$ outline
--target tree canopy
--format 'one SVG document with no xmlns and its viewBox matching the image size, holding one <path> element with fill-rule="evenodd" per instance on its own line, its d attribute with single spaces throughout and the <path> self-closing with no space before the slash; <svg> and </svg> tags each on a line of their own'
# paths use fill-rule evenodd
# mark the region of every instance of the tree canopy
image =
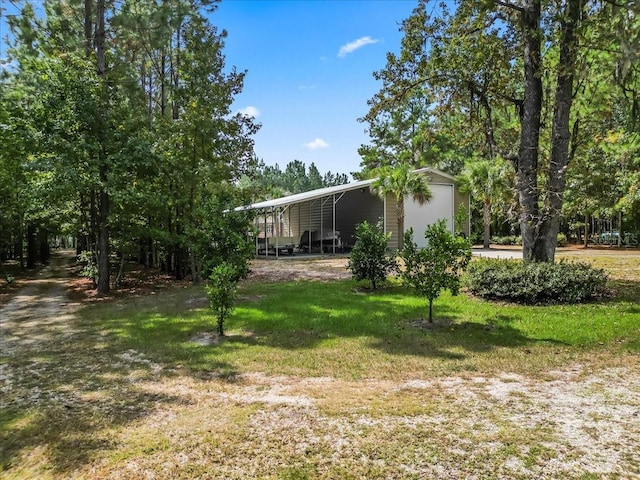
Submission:
<svg viewBox="0 0 640 480">
<path fill-rule="evenodd" d="M 607 158 L 624 166 L 624 179 L 613 182 L 618 200 L 601 199 L 614 210 L 631 212 L 638 204 L 637 189 L 632 184 L 637 177 L 638 165 L 632 152 L 637 142 L 638 62 L 640 19 L 637 2 L 563 1 L 522 0 L 517 2 L 473 0 L 450 4 L 422 0 L 400 28 L 404 35 L 400 54 L 388 53 L 385 68 L 373 74 L 382 84 L 380 91 L 369 101 L 370 109 L 363 121 L 368 122 L 371 145 L 361 147 L 363 172 L 390 162 L 404 162 L 415 166 L 432 165 L 459 174 L 464 163 L 505 160 L 514 166 L 519 215 L 518 227 L 522 236 L 524 259 L 536 261 L 553 260 L 564 206 L 570 203 L 574 213 L 588 213 L 593 207 L 579 205 L 580 189 L 589 187 L 580 176 L 580 168 Z"/>
<path fill-rule="evenodd" d="M 79 249 L 94 253 L 98 270 L 97 286 L 100 293 L 107 293 L 112 280 L 110 258 L 113 248 L 122 259 L 133 254 L 148 266 L 157 266 L 181 279 L 189 271 L 196 282 L 209 253 L 202 245 L 202 237 L 211 237 L 205 228 L 220 228 L 219 223 L 202 221 L 210 213 L 222 217 L 220 202 L 239 203 L 243 194 L 235 185 L 243 174 L 254 168 L 253 135 L 259 127 L 250 117 L 231 113 L 232 100 L 242 89 L 245 73 L 226 66 L 223 51 L 226 32 L 218 30 L 209 20 L 216 4 L 207 0 L 154 1 L 75 0 L 45 1 L 40 16 L 28 2 L 22 2 L 20 15 L 9 18 L 13 39 L 8 51 L 12 67 L 5 71 L 0 82 L 3 148 L 0 152 L 0 172 L 11 179 L 0 198 L 3 243 L 19 243 L 28 229 L 28 243 L 55 233 L 78 237 Z M 246 233 L 246 225 L 237 228 Z"/>
</svg>

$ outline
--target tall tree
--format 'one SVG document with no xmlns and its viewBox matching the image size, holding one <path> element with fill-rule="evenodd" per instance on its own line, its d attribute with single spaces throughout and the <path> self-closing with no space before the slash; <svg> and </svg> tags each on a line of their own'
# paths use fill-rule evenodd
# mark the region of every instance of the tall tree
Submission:
<svg viewBox="0 0 640 480">
<path fill-rule="evenodd" d="M 481 202 L 483 215 L 483 244 L 484 248 L 489 248 L 491 237 L 491 226 L 493 214 L 493 207 L 508 190 L 510 185 L 509 180 L 509 165 L 501 159 L 497 159 L 492 162 L 488 160 L 471 161 L 459 177 L 460 187 L 461 191 L 470 193 L 472 198 Z"/>
<path fill-rule="evenodd" d="M 433 195 L 425 176 L 414 172 L 414 169 L 408 164 L 402 163 L 392 167 L 386 166 L 381 168 L 376 171 L 378 178 L 373 182 L 371 187 L 373 191 L 383 198 L 390 194 L 395 200 L 396 204 L 397 227 L 398 237 L 398 248 L 401 249 L 404 235 L 404 222 L 405 212 L 404 205 L 405 197 L 410 197 L 421 205 L 431 200 Z"/>
<path fill-rule="evenodd" d="M 436 6 L 426 0 L 422 0 L 410 18 L 403 23 L 404 37 L 400 56 L 389 55 L 386 68 L 376 74 L 384 86 L 371 102 L 370 118 L 426 88 L 435 96 L 435 109 L 445 112 L 466 112 L 473 124 L 483 127 L 475 134 L 483 139 L 488 153 L 484 158 L 491 159 L 498 154 L 514 163 L 517 174 L 517 187 L 520 203 L 520 228 L 523 238 L 523 255 L 526 261 L 553 261 L 567 172 L 573 151 L 570 147 L 579 125 L 572 109 L 574 97 L 582 93 L 582 88 L 576 88 L 576 77 L 583 82 L 589 65 L 583 61 L 585 53 L 598 48 L 605 50 L 611 47 L 611 38 L 601 35 L 590 38 L 586 33 L 606 17 L 609 25 L 616 24 L 612 19 L 627 16 L 631 4 L 614 6 L 597 2 L 524 0 L 520 2 L 479 0 L 458 2 L 451 12 L 446 5 Z M 514 118 L 504 115 L 510 108 L 519 114 Z M 594 61 L 610 62 L 610 56 L 602 55 Z M 514 142 L 513 130 L 519 132 Z"/>
<path fill-rule="evenodd" d="M 143 0 L 116 2 L 109 0 L 45 1 L 42 20 L 32 13 L 13 22 L 14 40 L 10 53 L 17 69 L 9 74 L 8 90 L 25 92 L 25 121 L 34 132 L 32 145 L 24 153 L 32 165 L 30 171 L 42 176 L 50 200 L 75 207 L 57 209 L 68 217 L 55 221 L 73 223 L 86 240 L 83 247 L 98 256 L 98 289 L 105 294 L 110 287 L 109 252 L 116 244 L 120 252 L 140 252 L 146 265 L 161 265 L 178 276 L 184 275 L 190 266 L 196 280 L 200 240 L 193 236 L 208 237 L 208 233 L 197 228 L 202 205 L 224 185 L 237 180 L 254 157 L 251 136 L 258 128 L 250 118 L 229 113 L 233 97 L 241 91 L 245 73 L 225 68 L 223 51 L 225 32 L 217 32 L 208 19 L 210 0 Z M 17 127 L 17 115 L 9 120 L 12 128 Z"/>
</svg>

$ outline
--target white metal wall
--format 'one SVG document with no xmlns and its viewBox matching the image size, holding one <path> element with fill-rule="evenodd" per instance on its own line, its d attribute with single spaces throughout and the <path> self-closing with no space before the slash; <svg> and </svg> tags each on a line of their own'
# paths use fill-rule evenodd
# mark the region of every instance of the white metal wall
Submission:
<svg viewBox="0 0 640 480">
<path fill-rule="evenodd" d="M 413 228 L 414 234 L 414 240 L 419 247 L 426 247 L 426 240 L 424 237 L 424 233 L 428 225 L 432 224 L 441 219 L 445 219 L 450 232 L 454 232 L 454 185 L 432 184 L 430 185 L 433 196 L 432 200 L 422 206 L 409 197 L 405 198 L 404 206 L 405 210 L 404 229 Z"/>
</svg>

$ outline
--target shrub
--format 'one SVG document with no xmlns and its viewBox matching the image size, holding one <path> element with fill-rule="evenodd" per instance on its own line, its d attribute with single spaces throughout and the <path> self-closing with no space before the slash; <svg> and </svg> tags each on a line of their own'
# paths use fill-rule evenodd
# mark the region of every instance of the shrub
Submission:
<svg viewBox="0 0 640 480">
<path fill-rule="evenodd" d="M 458 293 L 460 285 L 460 276 L 468 264 L 471 258 L 471 250 L 469 242 L 463 238 L 455 236 L 446 228 L 445 222 L 441 220 L 429 226 L 424 234 L 429 244 L 423 249 L 418 249 L 413 240 L 413 230 L 409 229 L 405 234 L 403 248 L 399 254 L 405 266 L 399 270 L 399 275 L 405 285 L 412 287 L 429 301 L 429 322 L 433 322 L 433 302 L 443 289 L 449 289 L 454 296 Z"/>
<path fill-rule="evenodd" d="M 510 301 L 527 304 L 554 303 L 580 303 L 603 293 L 607 278 L 603 269 L 596 269 L 585 263 L 576 262 L 572 263 L 562 261 L 558 263 L 524 263 L 519 260 L 482 259 L 470 264 L 466 281 L 467 288 L 474 294 L 484 298 Z"/>
<path fill-rule="evenodd" d="M 388 254 L 387 249 L 387 242 L 391 234 L 384 234 L 381 222 L 376 225 L 372 225 L 365 221 L 357 225 L 355 235 L 356 241 L 349 258 L 348 267 L 356 280 L 369 280 L 372 288 L 376 289 L 378 284 L 385 281 L 388 274 L 395 268 L 396 264 L 395 259 Z"/>
<path fill-rule="evenodd" d="M 98 267 L 95 253 L 91 251 L 87 251 L 85 250 L 80 253 L 77 258 L 82 267 L 80 274 L 83 277 L 91 279 L 95 288 L 97 286 L 98 272 Z"/>
<path fill-rule="evenodd" d="M 568 244 L 568 240 L 566 235 L 563 233 L 558 233 L 557 236 L 557 246 L 562 247 L 566 246 Z"/>
<path fill-rule="evenodd" d="M 522 245 L 522 238 L 519 236 L 495 236 L 491 238 L 491 243 L 498 245 Z"/>
<path fill-rule="evenodd" d="M 239 278 L 238 272 L 231 263 L 223 262 L 214 267 L 210 276 L 210 281 L 206 287 L 207 295 L 210 305 L 215 314 L 217 319 L 218 333 L 220 336 L 224 336 L 224 323 L 234 308 L 234 306 Z"/>
</svg>

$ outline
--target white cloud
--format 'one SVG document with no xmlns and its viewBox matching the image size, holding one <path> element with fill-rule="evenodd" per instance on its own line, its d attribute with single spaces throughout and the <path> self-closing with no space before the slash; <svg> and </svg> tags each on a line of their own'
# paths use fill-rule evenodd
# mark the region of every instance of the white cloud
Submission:
<svg viewBox="0 0 640 480">
<path fill-rule="evenodd" d="M 374 44 L 380 41 L 377 39 L 373 39 L 369 36 L 365 36 L 347 44 L 343 45 L 340 49 L 338 53 L 338 57 L 344 57 L 348 54 L 360 48 L 369 44 Z"/>
<path fill-rule="evenodd" d="M 248 106 L 238 111 L 240 112 L 237 113 L 239 113 L 246 116 L 256 118 L 260 115 L 260 111 L 255 107 L 251 106 Z"/>
<path fill-rule="evenodd" d="M 311 90 L 316 88 L 316 87 L 315 83 L 314 85 L 301 85 L 297 88 L 300 90 Z"/>
<path fill-rule="evenodd" d="M 326 148 L 330 145 L 324 140 L 320 138 L 316 138 L 311 142 L 305 144 L 306 149 L 314 150 L 322 148 Z"/>
</svg>

